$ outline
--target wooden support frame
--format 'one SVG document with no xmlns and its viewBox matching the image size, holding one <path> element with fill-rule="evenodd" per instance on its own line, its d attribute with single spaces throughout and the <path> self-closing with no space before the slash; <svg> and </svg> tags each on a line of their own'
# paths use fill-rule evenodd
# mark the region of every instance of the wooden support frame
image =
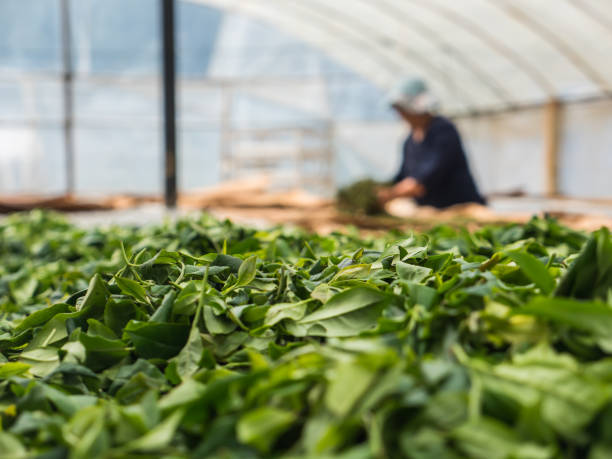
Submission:
<svg viewBox="0 0 612 459">
<path fill-rule="evenodd" d="M 559 189 L 559 179 L 558 175 L 559 165 L 559 146 L 561 139 L 561 115 L 562 105 L 559 100 L 553 99 L 546 104 L 544 108 L 544 134 L 545 156 L 545 187 L 547 196 L 557 196 L 560 194 Z"/>
</svg>

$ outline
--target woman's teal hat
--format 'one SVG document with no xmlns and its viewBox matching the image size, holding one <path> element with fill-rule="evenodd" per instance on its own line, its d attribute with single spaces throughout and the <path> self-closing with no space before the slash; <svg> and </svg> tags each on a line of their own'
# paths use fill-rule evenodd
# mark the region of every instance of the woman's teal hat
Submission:
<svg viewBox="0 0 612 459">
<path fill-rule="evenodd" d="M 411 77 L 404 79 L 394 88 L 388 93 L 389 105 L 399 107 L 408 112 L 420 114 L 434 112 L 438 109 L 438 102 L 422 79 Z"/>
</svg>

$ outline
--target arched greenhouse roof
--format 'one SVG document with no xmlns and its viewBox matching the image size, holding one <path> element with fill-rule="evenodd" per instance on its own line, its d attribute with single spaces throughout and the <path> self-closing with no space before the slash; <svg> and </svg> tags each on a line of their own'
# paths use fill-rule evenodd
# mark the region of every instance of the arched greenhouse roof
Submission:
<svg viewBox="0 0 612 459">
<path fill-rule="evenodd" d="M 323 50 L 332 57 L 383 88 L 391 87 L 401 76 L 416 75 L 423 77 L 438 94 L 445 110 L 456 114 L 511 109 L 540 104 L 550 100 L 568 101 L 609 97 L 612 93 L 612 2 L 603 0 L 281 0 L 191 0 L 234 12 L 250 15 L 286 31 Z"/>
</svg>

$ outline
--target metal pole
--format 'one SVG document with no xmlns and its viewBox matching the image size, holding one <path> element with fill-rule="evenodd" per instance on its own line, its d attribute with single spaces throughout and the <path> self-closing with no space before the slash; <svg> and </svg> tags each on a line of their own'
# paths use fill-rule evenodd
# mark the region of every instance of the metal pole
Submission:
<svg viewBox="0 0 612 459">
<path fill-rule="evenodd" d="M 165 168 L 165 203 L 167 208 L 176 208 L 177 192 L 176 153 L 176 121 L 175 98 L 175 57 L 174 24 L 174 0 L 161 0 L 161 14 L 163 45 L 163 100 L 164 134 Z"/>
<path fill-rule="evenodd" d="M 62 35 L 63 79 L 63 92 L 64 120 L 63 127 L 64 133 L 65 155 L 66 189 L 66 194 L 71 195 L 74 191 L 75 186 L 74 173 L 74 151 L 73 128 L 73 75 L 71 49 L 70 5 L 70 0 L 61 0 L 61 25 Z"/>
<path fill-rule="evenodd" d="M 232 129 L 231 116 L 233 93 L 233 87 L 229 84 L 222 84 L 220 88 L 221 90 L 222 103 L 221 108 L 221 122 L 220 145 L 221 167 L 221 178 L 223 181 L 232 179 L 232 172 L 234 167 L 232 155 L 231 140 L 232 135 L 231 130 Z"/>
</svg>

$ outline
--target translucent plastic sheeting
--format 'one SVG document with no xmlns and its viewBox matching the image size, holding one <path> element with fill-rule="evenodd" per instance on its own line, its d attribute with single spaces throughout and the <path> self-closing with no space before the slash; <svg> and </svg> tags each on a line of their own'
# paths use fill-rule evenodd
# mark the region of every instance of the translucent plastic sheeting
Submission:
<svg viewBox="0 0 612 459">
<path fill-rule="evenodd" d="M 446 111 L 457 114 L 488 110 L 508 109 L 540 103 L 549 99 L 571 100 L 609 96 L 612 92 L 612 11 L 612 2 L 604 0 L 334 0 L 191 0 L 262 19 L 322 49 L 335 59 L 384 88 L 388 88 L 403 75 L 418 75 L 427 80 L 439 96 Z"/>
<path fill-rule="evenodd" d="M 612 197 L 612 183 L 609 178 L 612 170 L 612 156 L 609 149 L 612 144 L 612 101 L 598 101 L 590 104 L 574 104 L 566 107 L 563 116 L 564 123 L 559 155 L 559 181 L 560 191 L 569 196 L 608 198 Z"/>
<path fill-rule="evenodd" d="M 458 120 L 458 126 L 463 136 L 473 172 L 482 190 L 486 193 L 522 191 L 529 195 L 540 195 L 546 193 L 545 170 L 546 166 L 544 125 L 546 120 L 545 108 L 533 109 Z M 609 152 L 612 141 L 612 100 L 603 100 L 584 103 L 565 104 L 560 118 L 558 159 L 559 189 L 560 194 L 574 197 L 608 199 L 612 196 L 612 186 L 608 171 L 612 170 L 612 157 Z"/>
<path fill-rule="evenodd" d="M 0 192 L 35 192 L 38 186 L 53 191 L 62 190 L 65 182 L 63 163 L 63 140 L 60 132 L 54 128 L 62 116 L 61 105 L 61 82 L 57 79 L 19 78 L 0 79 L 0 164 Z M 49 174 L 50 170 L 58 173 Z"/>
<path fill-rule="evenodd" d="M 35 127 L 21 126 L 16 126 L 6 127 L 0 126 L 0 193 L 37 193 L 42 189 L 48 193 L 63 192 L 65 185 L 63 139 L 60 131 L 42 126 Z"/>
<path fill-rule="evenodd" d="M 460 119 L 457 124 L 462 134 L 471 169 L 480 188 L 485 193 L 505 193 L 514 191 L 534 195 L 541 195 L 546 192 L 545 173 L 546 162 L 544 154 L 545 142 L 543 131 L 544 115 L 540 108 L 518 112 L 501 113 L 490 116 Z"/>
</svg>

